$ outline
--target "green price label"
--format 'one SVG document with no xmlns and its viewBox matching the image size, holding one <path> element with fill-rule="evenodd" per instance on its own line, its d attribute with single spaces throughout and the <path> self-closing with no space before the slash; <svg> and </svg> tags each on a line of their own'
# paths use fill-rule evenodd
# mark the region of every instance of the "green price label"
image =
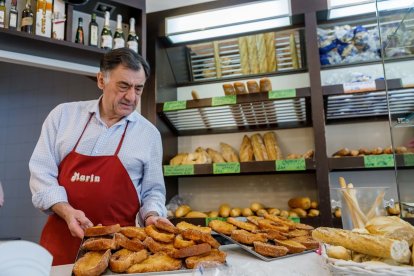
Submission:
<svg viewBox="0 0 414 276">
<path fill-rule="evenodd" d="M 301 158 L 303 159 L 292 159 L 280 160 L 276 160 L 276 171 L 301 171 L 306 170 L 306 164 L 305 159 Z"/>
<path fill-rule="evenodd" d="M 288 217 L 289 219 L 296 223 L 300 223 L 300 218 L 298 217 Z"/>
<path fill-rule="evenodd" d="M 164 165 L 164 175 L 167 176 L 189 175 L 194 175 L 194 165 L 177 165 L 173 166 L 169 165 Z"/>
<path fill-rule="evenodd" d="M 206 218 L 205 219 L 205 226 L 208 226 L 210 221 L 216 220 L 225 221 L 228 219 L 221 217 L 208 217 Z"/>
<path fill-rule="evenodd" d="M 270 91 L 268 96 L 270 100 L 271 99 L 275 99 L 290 98 L 296 97 L 296 89 L 285 89 L 281 90 L 274 90 Z"/>
<path fill-rule="evenodd" d="M 389 167 L 393 167 L 394 165 L 394 158 L 392 154 L 383 154 L 381 155 L 370 155 L 364 156 L 364 164 L 365 168 L 370 168 Z"/>
<path fill-rule="evenodd" d="M 405 166 L 414 166 L 414 154 L 404 154 L 404 162 Z"/>
<path fill-rule="evenodd" d="M 240 173 L 240 163 L 236 162 L 230 162 L 228 163 L 214 163 L 213 166 L 213 174 L 223 174 L 236 173 Z"/>
<path fill-rule="evenodd" d="M 186 109 L 186 101 L 168 101 L 170 102 L 165 102 L 163 106 L 163 111 L 170 111 Z"/>
<path fill-rule="evenodd" d="M 212 106 L 229 105 L 238 103 L 237 102 L 237 100 L 236 95 L 227 95 L 229 96 L 213 97 L 212 100 Z"/>
</svg>

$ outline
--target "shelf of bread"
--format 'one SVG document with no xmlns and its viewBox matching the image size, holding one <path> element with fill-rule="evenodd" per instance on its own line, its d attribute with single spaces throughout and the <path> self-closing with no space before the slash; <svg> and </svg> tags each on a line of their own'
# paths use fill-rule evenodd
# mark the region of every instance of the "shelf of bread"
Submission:
<svg viewBox="0 0 414 276">
<path fill-rule="evenodd" d="M 194 91 L 193 96 L 194 100 L 166 102 L 157 104 L 157 113 L 172 129 L 177 135 L 190 135 L 216 133 L 226 133 L 235 131 L 284 128 L 305 127 L 311 125 L 310 110 L 310 88 L 304 88 L 277 90 L 255 93 L 249 93 L 245 88 L 245 94 L 227 94 L 226 91 L 224 96 L 200 99 L 195 96 L 196 92 Z"/>
<path fill-rule="evenodd" d="M 327 85 L 322 87 L 324 96 L 340 95 L 349 94 L 359 93 L 374 92 L 383 92 L 386 88 L 385 84 L 385 80 L 381 79 L 375 79 L 377 80 L 360 81 L 356 82 L 342 83 L 344 84 Z M 386 84 L 388 90 L 402 89 L 403 87 L 401 79 L 389 79 Z"/>
</svg>

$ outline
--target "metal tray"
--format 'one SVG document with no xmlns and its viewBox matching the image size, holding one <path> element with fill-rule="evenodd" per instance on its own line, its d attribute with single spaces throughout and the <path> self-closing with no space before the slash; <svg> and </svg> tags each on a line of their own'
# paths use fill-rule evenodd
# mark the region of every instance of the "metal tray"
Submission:
<svg viewBox="0 0 414 276">
<path fill-rule="evenodd" d="M 217 234 L 234 243 L 238 245 L 243 249 L 261 259 L 268 262 L 271 261 L 279 260 L 280 259 L 287 258 L 299 255 L 301 255 L 309 253 L 316 251 L 314 250 L 306 250 L 300 253 L 288 254 L 283 256 L 277 257 L 267 257 L 260 254 L 255 251 L 254 252 L 253 246 L 248 246 L 240 243 L 234 240 L 230 237 L 221 233 L 217 233 Z"/>
</svg>

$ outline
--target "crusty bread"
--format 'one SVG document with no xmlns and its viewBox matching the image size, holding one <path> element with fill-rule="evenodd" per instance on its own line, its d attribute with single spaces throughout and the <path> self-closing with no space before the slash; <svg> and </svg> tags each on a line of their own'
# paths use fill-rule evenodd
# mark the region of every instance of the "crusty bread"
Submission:
<svg viewBox="0 0 414 276">
<path fill-rule="evenodd" d="M 212 163 L 222 163 L 226 162 L 223 157 L 220 152 L 213 150 L 215 149 L 207 148 L 207 152 L 211 159 L 212 159 Z"/>
<path fill-rule="evenodd" d="M 266 46 L 266 54 L 267 68 L 268 72 L 275 72 L 277 69 L 276 51 L 275 48 L 275 32 L 264 33 L 265 44 Z"/>
<path fill-rule="evenodd" d="M 239 162 L 239 158 L 235 150 L 229 145 L 225 143 L 220 143 L 220 146 L 222 155 L 226 162 Z"/>
<path fill-rule="evenodd" d="M 267 62 L 266 58 L 267 58 L 266 54 L 266 50 L 265 37 L 263 33 L 256 35 L 256 42 L 258 57 L 259 73 L 266 73 L 268 70 Z"/>
<path fill-rule="evenodd" d="M 111 255 L 111 251 L 109 249 L 105 251 L 92 251 L 88 252 L 74 263 L 73 272 L 76 276 L 93 276 L 102 274 L 108 266 L 109 260 Z"/>
<path fill-rule="evenodd" d="M 169 163 L 169 164 L 173 166 L 176 165 L 181 165 L 183 161 L 187 156 L 189 154 L 185 153 L 179 153 L 171 159 Z"/>
<path fill-rule="evenodd" d="M 145 231 L 145 228 L 141 227 L 129 226 L 125 226 L 127 227 L 123 227 L 120 229 L 120 233 L 121 233 L 127 237 L 130 238 L 137 238 L 142 241 L 147 237 L 147 235 Z"/>
<path fill-rule="evenodd" d="M 251 141 L 253 149 L 254 155 L 256 161 L 265 161 L 269 160 L 268 157 L 266 149 L 261 135 L 257 133 L 251 136 Z"/>
<path fill-rule="evenodd" d="M 378 216 L 380 217 L 375 217 L 368 221 L 365 226 L 369 233 L 377 235 L 382 235 L 391 239 L 404 240 L 408 242 L 409 246 L 413 245 L 414 237 L 414 227 L 409 223 L 403 220 L 396 216 Z"/>
<path fill-rule="evenodd" d="M 236 95 L 236 92 L 232 84 L 223 84 L 223 88 L 225 96 L 226 95 Z"/>
<path fill-rule="evenodd" d="M 268 157 L 269 160 L 278 160 L 282 159 L 282 156 L 281 151 L 278 145 L 275 133 L 272 131 L 268 132 L 267 132 L 263 135 L 263 139 L 266 149 L 266 150 Z"/>
<path fill-rule="evenodd" d="M 115 233 L 114 235 L 117 246 L 117 247 L 121 247 L 127 249 L 131 251 L 139 251 L 145 248 L 145 246 L 138 238 L 130 239 L 120 233 Z"/>
<path fill-rule="evenodd" d="M 241 146 L 240 147 L 240 161 L 243 162 L 253 161 L 253 155 L 254 157 L 253 149 L 250 138 L 246 135 L 244 135 Z"/>
<path fill-rule="evenodd" d="M 95 238 L 90 238 L 86 240 L 82 243 L 81 247 L 83 250 L 94 251 L 103 251 L 109 249 L 114 249 L 118 248 L 116 243 L 115 238 L 103 238 L 97 237 Z"/>
<path fill-rule="evenodd" d="M 254 35 L 246 36 L 247 40 L 248 55 L 250 70 L 250 74 L 258 74 L 259 72 L 259 64 L 257 47 L 256 42 L 256 36 Z"/>
<path fill-rule="evenodd" d="M 196 244 L 188 247 L 182 248 L 179 249 L 175 251 L 173 257 L 178 259 L 180 258 L 184 258 L 199 255 L 207 253 L 211 251 L 211 246 L 207 243 L 199 243 L 201 244 Z"/>
<path fill-rule="evenodd" d="M 248 82 L 247 80 L 247 84 L 248 92 L 251 93 L 256 93 L 260 92 L 260 88 L 258 83 L 256 82 L 258 81 L 253 80 L 249 80 Z"/>
<path fill-rule="evenodd" d="M 186 266 L 188 269 L 192 269 L 199 265 L 201 263 L 205 262 L 224 263 L 226 259 L 226 253 L 213 248 L 210 252 L 202 255 L 194 256 L 186 258 L 185 262 Z"/>
<path fill-rule="evenodd" d="M 362 234 L 340 229 L 323 227 L 319 227 L 312 232 L 312 237 L 319 241 L 333 245 L 338 245 L 357 252 L 369 255 L 383 258 L 392 259 L 401 263 L 409 263 L 411 257 L 411 253 L 407 242 L 390 239 L 382 236 L 377 236 L 369 234 Z"/>
<path fill-rule="evenodd" d="M 345 248 L 342 246 L 329 246 L 326 251 L 327 255 L 332 258 L 346 260 L 351 260 L 351 256 L 350 251 Z"/>
<path fill-rule="evenodd" d="M 248 94 L 248 92 L 244 83 L 242 82 L 234 82 L 233 85 L 236 92 L 236 94 Z"/>
<path fill-rule="evenodd" d="M 243 75 L 247 75 L 250 74 L 250 69 L 248 52 L 247 37 L 240 37 L 238 38 L 238 42 L 240 57 L 240 62 L 242 73 Z"/>
<path fill-rule="evenodd" d="M 114 253 L 111 257 L 109 263 L 110 268 L 113 272 L 120 273 L 125 272 L 131 265 L 142 262 L 144 260 L 148 257 L 148 253 L 147 250 L 143 249 L 137 252 L 131 251 L 127 249 L 121 249 Z"/>
<path fill-rule="evenodd" d="M 256 241 L 254 243 L 253 241 L 254 249 L 255 251 L 260 254 L 266 256 L 274 257 L 278 257 L 286 255 L 289 251 L 286 247 L 282 246 L 278 246 L 267 243 Z"/>
<path fill-rule="evenodd" d="M 91 227 L 90 228 L 86 228 L 85 231 L 84 235 L 87 237 L 100 236 L 113 234 L 119 232 L 121 228 L 119 224 L 115 224 L 115 225 L 104 226 L 100 225 Z"/>
<path fill-rule="evenodd" d="M 272 91 L 272 85 L 270 79 L 266 78 L 262 78 L 262 80 L 261 78 L 259 82 L 260 84 L 260 92 L 267 92 Z"/>
</svg>

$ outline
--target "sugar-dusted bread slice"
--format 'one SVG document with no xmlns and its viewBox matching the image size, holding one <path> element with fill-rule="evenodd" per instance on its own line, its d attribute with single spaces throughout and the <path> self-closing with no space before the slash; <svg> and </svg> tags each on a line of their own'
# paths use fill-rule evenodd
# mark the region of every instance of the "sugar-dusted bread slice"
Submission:
<svg viewBox="0 0 414 276">
<path fill-rule="evenodd" d="M 110 268 L 113 272 L 120 273 L 125 272 L 129 267 L 133 265 L 141 262 L 147 258 L 149 254 L 148 255 L 148 251 L 144 249 L 137 252 L 131 251 L 127 249 L 121 249 L 113 254 L 110 259 L 109 264 Z"/>
<path fill-rule="evenodd" d="M 117 248 L 117 244 L 116 243 L 115 238 L 109 238 L 97 237 L 95 238 L 90 238 L 84 241 L 81 246 L 82 249 L 90 251 L 104 251 L 108 249 L 112 249 L 112 250 Z"/>
<path fill-rule="evenodd" d="M 147 235 L 145 231 L 145 228 L 141 227 L 129 226 L 125 226 L 127 227 L 122 227 L 119 232 L 129 238 L 137 238 L 142 241 L 147 237 Z"/>
<path fill-rule="evenodd" d="M 117 247 L 121 247 L 127 249 L 131 251 L 139 251 L 145 248 L 145 246 L 138 238 L 130 239 L 120 233 L 115 233 L 114 236 Z"/>
<path fill-rule="evenodd" d="M 75 276 L 93 276 L 102 274 L 108 266 L 109 260 L 111 255 L 111 251 L 109 249 L 105 251 L 92 251 L 88 252 L 74 263 L 73 272 Z"/>
<path fill-rule="evenodd" d="M 87 237 L 100 236 L 113 234 L 119 232 L 121 228 L 119 224 L 114 224 L 116 225 L 103 226 L 101 225 L 95 226 L 85 229 L 85 236 Z"/>
</svg>

